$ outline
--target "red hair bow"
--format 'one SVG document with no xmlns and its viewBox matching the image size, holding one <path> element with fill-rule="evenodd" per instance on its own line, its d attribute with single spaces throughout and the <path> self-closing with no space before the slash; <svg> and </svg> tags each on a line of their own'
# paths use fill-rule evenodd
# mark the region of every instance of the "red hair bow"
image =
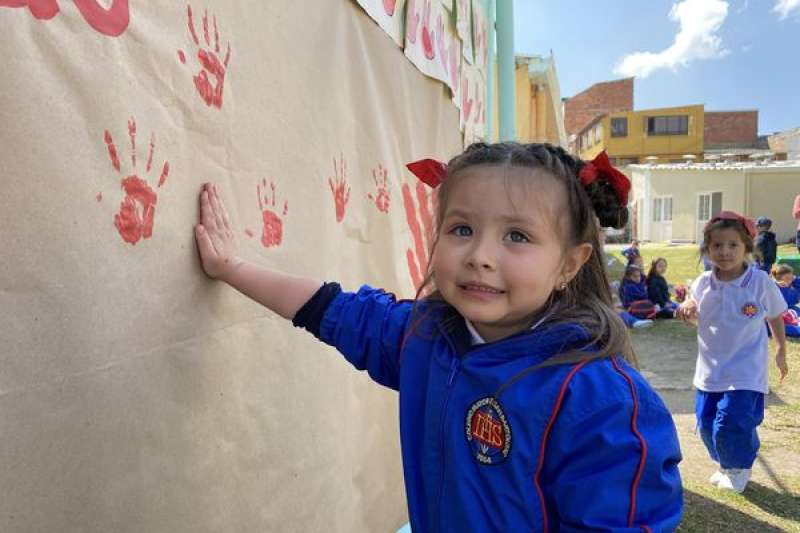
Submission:
<svg viewBox="0 0 800 533">
<path fill-rule="evenodd" d="M 757 229 L 755 224 L 752 219 L 749 218 L 732 211 L 725 210 L 720 212 L 705 224 L 704 232 L 714 223 L 721 220 L 731 220 L 741 222 L 752 239 L 757 236 Z"/>
<path fill-rule="evenodd" d="M 439 161 L 429 158 L 416 161 L 407 164 L 406 167 L 420 180 L 432 188 L 435 188 L 443 182 L 447 171 L 447 166 Z"/>
<path fill-rule="evenodd" d="M 628 195 L 631 185 L 627 176 L 613 166 L 608 157 L 606 151 L 603 151 L 591 161 L 586 163 L 581 169 L 579 174 L 579 178 L 582 185 L 586 186 L 592 183 L 599 178 L 608 182 L 614 190 L 621 206 L 627 206 L 628 200 Z"/>
</svg>

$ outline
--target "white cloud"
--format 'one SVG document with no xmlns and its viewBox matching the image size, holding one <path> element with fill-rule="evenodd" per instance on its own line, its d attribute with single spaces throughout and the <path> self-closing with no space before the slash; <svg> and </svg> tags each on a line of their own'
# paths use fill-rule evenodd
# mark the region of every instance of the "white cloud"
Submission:
<svg viewBox="0 0 800 533">
<path fill-rule="evenodd" d="M 776 4 L 772 10 L 780 14 L 780 18 L 784 19 L 794 13 L 800 13 L 800 0 L 776 0 Z"/>
<path fill-rule="evenodd" d="M 721 58 L 729 53 L 723 46 L 720 37 L 716 34 L 727 17 L 729 5 L 727 1 L 719 0 L 684 0 L 673 5 L 668 16 L 679 24 L 679 30 L 671 46 L 659 52 L 636 52 L 626 55 L 615 68 L 615 73 L 624 76 L 637 76 L 645 78 L 655 71 L 666 68 L 672 69 L 688 65 L 691 61 Z M 777 0 L 781 2 L 799 3 L 800 0 Z"/>
</svg>

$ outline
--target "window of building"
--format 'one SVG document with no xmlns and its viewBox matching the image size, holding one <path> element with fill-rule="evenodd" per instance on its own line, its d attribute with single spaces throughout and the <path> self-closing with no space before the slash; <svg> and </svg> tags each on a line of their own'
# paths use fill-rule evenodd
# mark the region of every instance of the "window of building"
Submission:
<svg viewBox="0 0 800 533">
<path fill-rule="evenodd" d="M 616 118 L 611 118 L 611 137 L 626 137 L 628 134 L 628 122 L 627 117 L 618 117 Z"/>
<path fill-rule="evenodd" d="M 653 214 L 652 218 L 653 222 L 668 222 L 672 221 L 672 197 L 657 197 L 653 199 Z"/>
<path fill-rule="evenodd" d="M 598 123 L 595 127 L 595 142 L 597 143 L 601 143 L 603 138 L 603 127 L 601 123 Z"/>
<path fill-rule="evenodd" d="M 681 116 L 669 116 L 647 117 L 647 133 L 652 136 L 659 135 L 688 135 L 688 116 L 683 115 Z"/>
</svg>

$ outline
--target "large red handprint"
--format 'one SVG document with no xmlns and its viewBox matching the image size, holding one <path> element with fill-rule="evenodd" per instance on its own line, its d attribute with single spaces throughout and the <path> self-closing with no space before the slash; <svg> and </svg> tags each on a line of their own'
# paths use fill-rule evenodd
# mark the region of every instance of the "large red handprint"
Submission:
<svg viewBox="0 0 800 533">
<path fill-rule="evenodd" d="M 202 47 L 196 32 L 191 6 L 187 4 L 187 15 L 189 32 L 196 46 L 198 46 L 197 57 L 202 69 L 193 77 L 194 83 L 198 93 L 206 105 L 221 108 L 223 101 L 223 91 L 226 72 L 231 53 L 230 43 L 227 43 L 226 55 L 221 63 L 218 55 L 221 51 L 216 16 L 212 16 L 213 32 L 213 51 L 212 47 L 212 39 L 210 35 L 208 13 L 205 9 L 202 20 L 204 42 L 207 48 Z M 186 58 L 183 50 L 178 50 L 179 61 L 185 64 Z"/>
<path fill-rule="evenodd" d="M 334 198 L 336 218 L 337 222 L 341 222 L 344 218 L 347 202 L 348 204 L 350 193 L 350 188 L 346 181 L 347 164 L 341 153 L 338 166 L 335 156 L 333 160 L 334 170 L 334 177 L 328 179 L 329 185 Z"/>
<path fill-rule="evenodd" d="M 134 245 L 142 238 L 146 239 L 151 237 L 153 228 L 157 195 L 146 181 L 136 175 L 137 162 L 136 153 L 136 122 L 132 117 L 128 122 L 128 129 L 131 145 L 131 161 L 133 173 L 121 180 L 121 186 L 126 195 L 120 205 L 120 211 L 114 217 L 114 224 L 123 240 Z M 121 166 L 116 147 L 109 131 L 104 130 L 104 139 L 112 165 L 117 172 L 121 172 Z M 151 134 L 148 155 L 144 170 L 149 173 L 151 169 L 155 146 L 155 135 Z M 169 163 L 165 160 L 157 185 L 158 189 L 164 184 L 169 172 Z M 102 199 L 102 194 L 97 195 L 98 202 Z"/>
<path fill-rule="evenodd" d="M 76 6 L 87 23 L 97 31 L 105 35 L 115 37 L 123 33 L 129 24 L 129 11 L 128 0 L 112 0 L 111 5 L 108 9 L 104 8 L 95 0 L 73 0 Z M 57 0 L 0 0 L 0 7 L 28 7 L 34 17 L 43 20 L 48 20 L 54 17 L 60 10 Z"/>
<path fill-rule="evenodd" d="M 416 192 L 418 207 L 415 206 L 410 186 L 403 183 L 402 191 L 407 222 L 414 242 L 414 249 L 407 249 L 406 254 L 409 271 L 415 289 L 419 289 L 427 273 L 429 253 L 433 238 L 433 220 L 432 213 L 434 209 L 433 200 L 433 195 L 429 194 L 427 186 L 417 181 Z"/>
<path fill-rule="evenodd" d="M 285 217 L 288 212 L 288 200 L 284 201 L 282 215 L 278 215 L 275 210 L 276 202 L 276 187 L 274 183 L 270 181 L 271 197 L 266 193 L 267 185 L 266 179 L 257 185 L 257 192 L 259 207 L 262 213 L 263 225 L 261 242 L 264 247 L 278 246 L 282 243 L 283 227 L 283 222 L 281 216 Z"/>
<path fill-rule="evenodd" d="M 408 0 L 406 11 L 406 41 L 412 44 L 416 43 L 417 28 L 418 28 L 420 20 L 420 16 L 416 8 L 416 4 L 415 0 Z"/>
<path fill-rule="evenodd" d="M 368 193 L 368 198 L 374 202 L 378 210 L 384 213 L 388 213 L 390 201 L 390 195 L 388 187 L 388 170 L 380 164 L 377 168 L 372 169 L 373 180 L 376 188 L 376 194 Z"/>
<path fill-rule="evenodd" d="M 435 56 L 435 53 L 433 45 L 434 37 L 430 24 L 431 22 L 430 18 L 431 10 L 431 0 L 424 0 L 421 31 L 422 37 L 422 46 L 425 57 L 429 60 L 433 60 Z"/>
</svg>

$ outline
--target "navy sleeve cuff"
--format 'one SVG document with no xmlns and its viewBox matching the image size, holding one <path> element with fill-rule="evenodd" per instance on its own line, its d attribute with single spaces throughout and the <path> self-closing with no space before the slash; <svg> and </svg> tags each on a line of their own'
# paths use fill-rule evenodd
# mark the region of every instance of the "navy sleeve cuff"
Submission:
<svg viewBox="0 0 800 533">
<path fill-rule="evenodd" d="M 322 320 L 327 309 L 330 304 L 342 290 L 340 284 L 334 282 L 332 283 L 324 283 L 322 287 L 306 302 L 296 314 L 292 321 L 294 326 L 303 328 L 310 332 L 318 339 L 320 339 L 320 331 Z"/>
</svg>

